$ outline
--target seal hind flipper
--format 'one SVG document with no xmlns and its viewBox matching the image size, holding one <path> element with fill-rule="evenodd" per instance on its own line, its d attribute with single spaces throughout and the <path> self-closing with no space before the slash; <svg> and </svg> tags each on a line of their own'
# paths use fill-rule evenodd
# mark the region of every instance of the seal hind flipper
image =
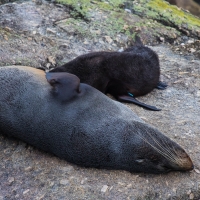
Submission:
<svg viewBox="0 0 200 200">
<path fill-rule="evenodd" d="M 127 95 L 122 95 L 124 96 L 118 96 L 118 97 L 117 99 L 122 102 L 133 103 L 146 109 L 155 111 L 159 111 L 162 110 L 155 107 L 156 106 L 151 106 L 143 103 L 139 101 L 133 97 L 131 97 Z"/>
<path fill-rule="evenodd" d="M 80 88 L 79 90 L 80 84 L 80 79 L 76 76 L 75 75 L 64 72 L 59 72 L 49 73 L 50 72 L 46 73 L 46 78 L 50 85 L 53 87 L 52 92 L 54 96 L 63 102 L 69 101 L 70 100 L 76 97 L 79 92 L 80 94 Z"/>
<path fill-rule="evenodd" d="M 166 89 L 168 85 L 166 83 L 159 81 L 157 86 L 155 87 L 158 89 L 162 90 Z"/>
</svg>

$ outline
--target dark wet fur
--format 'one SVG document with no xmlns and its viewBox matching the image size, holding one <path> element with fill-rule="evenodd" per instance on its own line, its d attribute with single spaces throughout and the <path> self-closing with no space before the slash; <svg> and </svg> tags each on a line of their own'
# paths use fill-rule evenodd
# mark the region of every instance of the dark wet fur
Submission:
<svg viewBox="0 0 200 200">
<path fill-rule="evenodd" d="M 136 45 L 131 48 L 127 49 L 123 52 L 96 52 L 82 55 L 67 63 L 60 67 L 51 70 L 51 72 L 66 72 L 74 74 L 79 77 L 81 82 L 86 83 L 96 88 L 104 93 L 110 93 L 116 98 L 122 95 L 127 95 L 128 92 L 132 93 L 135 96 L 139 96 L 144 95 L 152 91 L 157 85 L 159 81 L 160 72 L 159 61 L 157 54 L 149 48 L 142 45 Z"/>
</svg>

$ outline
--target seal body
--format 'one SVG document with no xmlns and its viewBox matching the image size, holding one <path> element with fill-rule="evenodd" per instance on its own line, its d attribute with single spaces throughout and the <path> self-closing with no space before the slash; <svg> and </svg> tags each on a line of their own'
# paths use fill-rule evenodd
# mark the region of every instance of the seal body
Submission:
<svg viewBox="0 0 200 200">
<path fill-rule="evenodd" d="M 50 72 L 66 72 L 74 74 L 79 77 L 81 82 L 86 83 L 94 87 L 104 93 L 109 93 L 113 95 L 117 100 L 135 103 L 133 97 L 144 95 L 152 91 L 159 83 L 160 71 L 159 60 L 157 55 L 154 51 L 149 48 L 142 45 L 136 45 L 130 48 L 129 48 L 122 52 L 98 52 L 90 53 L 83 55 L 79 56 L 73 60 L 67 63 L 60 67 L 55 68 Z M 140 105 L 144 107 L 144 105 Z"/>
<path fill-rule="evenodd" d="M 0 98 L 0 133 L 8 136 L 17 138 L 44 151 L 52 153 L 57 156 L 68 161 L 85 167 L 89 167 L 126 170 L 132 172 L 161 173 L 167 172 L 173 170 L 191 170 L 193 167 L 192 161 L 184 150 L 177 144 L 168 138 L 156 129 L 143 122 L 140 118 L 124 105 L 112 100 L 91 86 L 84 84 L 80 84 L 80 80 L 74 75 L 66 73 L 47 73 L 45 79 L 45 74 L 42 70 L 38 70 L 30 67 L 16 66 L 0 67 L 0 85 L 1 89 Z"/>
</svg>

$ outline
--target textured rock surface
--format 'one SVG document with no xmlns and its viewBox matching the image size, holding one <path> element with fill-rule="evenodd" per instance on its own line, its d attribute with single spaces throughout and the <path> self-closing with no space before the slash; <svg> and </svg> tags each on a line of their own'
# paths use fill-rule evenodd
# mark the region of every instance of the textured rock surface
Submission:
<svg viewBox="0 0 200 200">
<path fill-rule="evenodd" d="M 195 170 L 186 173 L 176 172 L 163 175 L 133 174 L 123 171 L 118 171 L 90 169 L 82 168 L 31 147 L 20 141 L 10 139 L 0 135 L 0 199 L 6 200 L 9 199 L 36 199 L 40 200 L 45 199 L 57 199 L 61 200 L 72 199 L 168 199 L 200 199 L 200 130 L 199 126 L 200 122 L 200 61 L 198 58 L 199 44 L 197 39 L 190 35 L 186 36 L 178 33 L 173 40 L 167 40 L 164 26 L 162 26 L 162 33 L 158 38 L 152 33 L 152 37 L 148 37 L 148 29 L 142 28 L 141 38 L 148 44 L 162 43 L 150 47 L 158 53 L 161 65 L 161 79 L 169 84 L 168 89 L 163 91 L 155 90 L 146 96 L 138 98 L 143 102 L 163 109 L 159 112 L 154 112 L 148 111 L 134 105 L 126 104 L 144 120 L 149 123 L 157 127 L 158 129 L 181 145 L 189 154 L 194 162 Z M 54 67 L 75 57 L 81 54 L 93 51 L 106 50 L 118 50 L 127 46 L 131 43 L 131 39 L 127 37 L 124 33 L 118 33 L 114 36 L 108 32 L 99 30 L 93 38 L 83 34 L 84 32 L 73 31 L 74 25 L 63 26 L 64 21 L 70 18 L 70 11 L 66 6 L 50 4 L 45 2 L 40 5 L 30 2 L 20 4 L 8 4 L 0 6 L 0 66 L 15 64 L 29 65 L 36 67 L 42 67 L 46 69 Z M 109 14 L 100 10 L 93 15 L 95 20 L 101 19 Z M 127 13 L 130 17 L 132 23 L 141 22 L 144 20 L 138 16 Z M 179 31 L 172 29 L 177 34 Z M 192 47 L 196 52 L 190 50 Z"/>
</svg>

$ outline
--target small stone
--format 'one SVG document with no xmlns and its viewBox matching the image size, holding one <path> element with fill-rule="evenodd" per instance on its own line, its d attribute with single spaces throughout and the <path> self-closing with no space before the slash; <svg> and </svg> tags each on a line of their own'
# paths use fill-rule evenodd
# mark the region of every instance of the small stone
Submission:
<svg viewBox="0 0 200 200">
<path fill-rule="evenodd" d="M 56 34 L 56 31 L 52 29 L 48 28 L 47 27 L 46 32 L 52 34 Z"/>
<path fill-rule="evenodd" d="M 30 41 L 32 41 L 32 38 L 30 37 L 26 38 Z"/>
<path fill-rule="evenodd" d="M 47 63 L 46 66 L 47 69 L 49 69 L 51 65 L 50 63 Z"/>
<path fill-rule="evenodd" d="M 13 30 L 9 27 L 5 27 L 4 29 L 8 31 L 9 31 Z"/>
<path fill-rule="evenodd" d="M 109 44 L 113 42 L 113 41 L 110 36 L 104 36 L 106 40 Z"/>
<path fill-rule="evenodd" d="M 42 195 L 36 198 L 36 200 L 40 200 L 44 199 L 45 195 L 45 194 Z"/>
<path fill-rule="evenodd" d="M 189 39 L 187 43 L 190 44 L 194 43 L 194 40 L 191 39 L 190 41 Z"/>
<path fill-rule="evenodd" d="M 175 188 L 172 189 L 175 194 L 177 190 L 176 188 Z"/>
<path fill-rule="evenodd" d="M 87 182 L 87 178 L 85 178 L 81 181 L 81 185 L 82 183 L 83 185 L 86 180 Z"/>
<path fill-rule="evenodd" d="M 35 35 L 37 32 L 35 31 L 31 32 Z"/>
<path fill-rule="evenodd" d="M 49 62 L 54 65 L 56 64 L 55 57 L 51 56 L 49 56 L 48 59 Z"/>
<path fill-rule="evenodd" d="M 84 44 L 89 44 L 89 42 L 85 40 L 83 43 Z"/>
<path fill-rule="evenodd" d="M 10 186 L 14 181 L 15 180 L 14 177 L 9 177 L 8 180 Z"/>
<path fill-rule="evenodd" d="M 30 165 L 29 167 L 27 167 L 23 170 L 27 171 L 31 171 L 33 169 Z"/>
<path fill-rule="evenodd" d="M 162 37 L 160 37 L 160 41 L 164 42 L 164 38 Z"/>
<path fill-rule="evenodd" d="M 129 26 L 125 24 L 123 28 L 125 30 L 126 30 L 130 27 Z"/>
<path fill-rule="evenodd" d="M 54 186 L 54 182 L 52 181 L 50 182 L 49 183 L 50 188 L 51 187 Z"/>
<path fill-rule="evenodd" d="M 187 193 L 188 195 L 191 194 L 191 190 L 188 190 Z"/>
<path fill-rule="evenodd" d="M 196 50 L 192 48 L 191 47 L 189 51 L 192 53 L 196 52 Z"/>
<path fill-rule="evenodd" d="M 24 195 L 25 195 L 31 190 L 29 189 L 28 189 L 24 191 L 23 194 Z"/>
<path fill-rule="evenodd" d="M 60 182 L 61 185 L 68 185 L 69 184 L 69 180 L 67 179 L 62 179 Z"/>
<path fill-rule="evenodd" d="M 189 196 L 189 199 L 193 200 L 194 198 L 194 194 L 192 192 Z"/>
<path fill-rule="evenodd" d="M 101 190 L 101 192 L 105 193 L 107 191 L 108 187 L 107 185 L 104 185 Z"/>
<path fill-rule="evenodd" d="M 8 38 L 5 34 L 4 39 L 7 40 L 8 40 Z"/>
<path fill-rule="evenodd" d="M 131 10 L 129 9 L 125 9 L 126 12 L 131 13 Z"/>
<path fill-rule="evenodd" d="M 118 182 L 119 185 L 124 186 L 125 184 L 126 183 Z"/>
<path fill-rule="evenodd" d="M 72 166 L 65 166 L 67 167 L 62 167 L 61 170 L 65 172 L 68 172 L 74 169 Z"/>
<path fill-rule="evenodd" d="M 200 174 L 200 171 L 198 169 L 194 169 L 195 172 L 199 174 Z"/>
</svg>

